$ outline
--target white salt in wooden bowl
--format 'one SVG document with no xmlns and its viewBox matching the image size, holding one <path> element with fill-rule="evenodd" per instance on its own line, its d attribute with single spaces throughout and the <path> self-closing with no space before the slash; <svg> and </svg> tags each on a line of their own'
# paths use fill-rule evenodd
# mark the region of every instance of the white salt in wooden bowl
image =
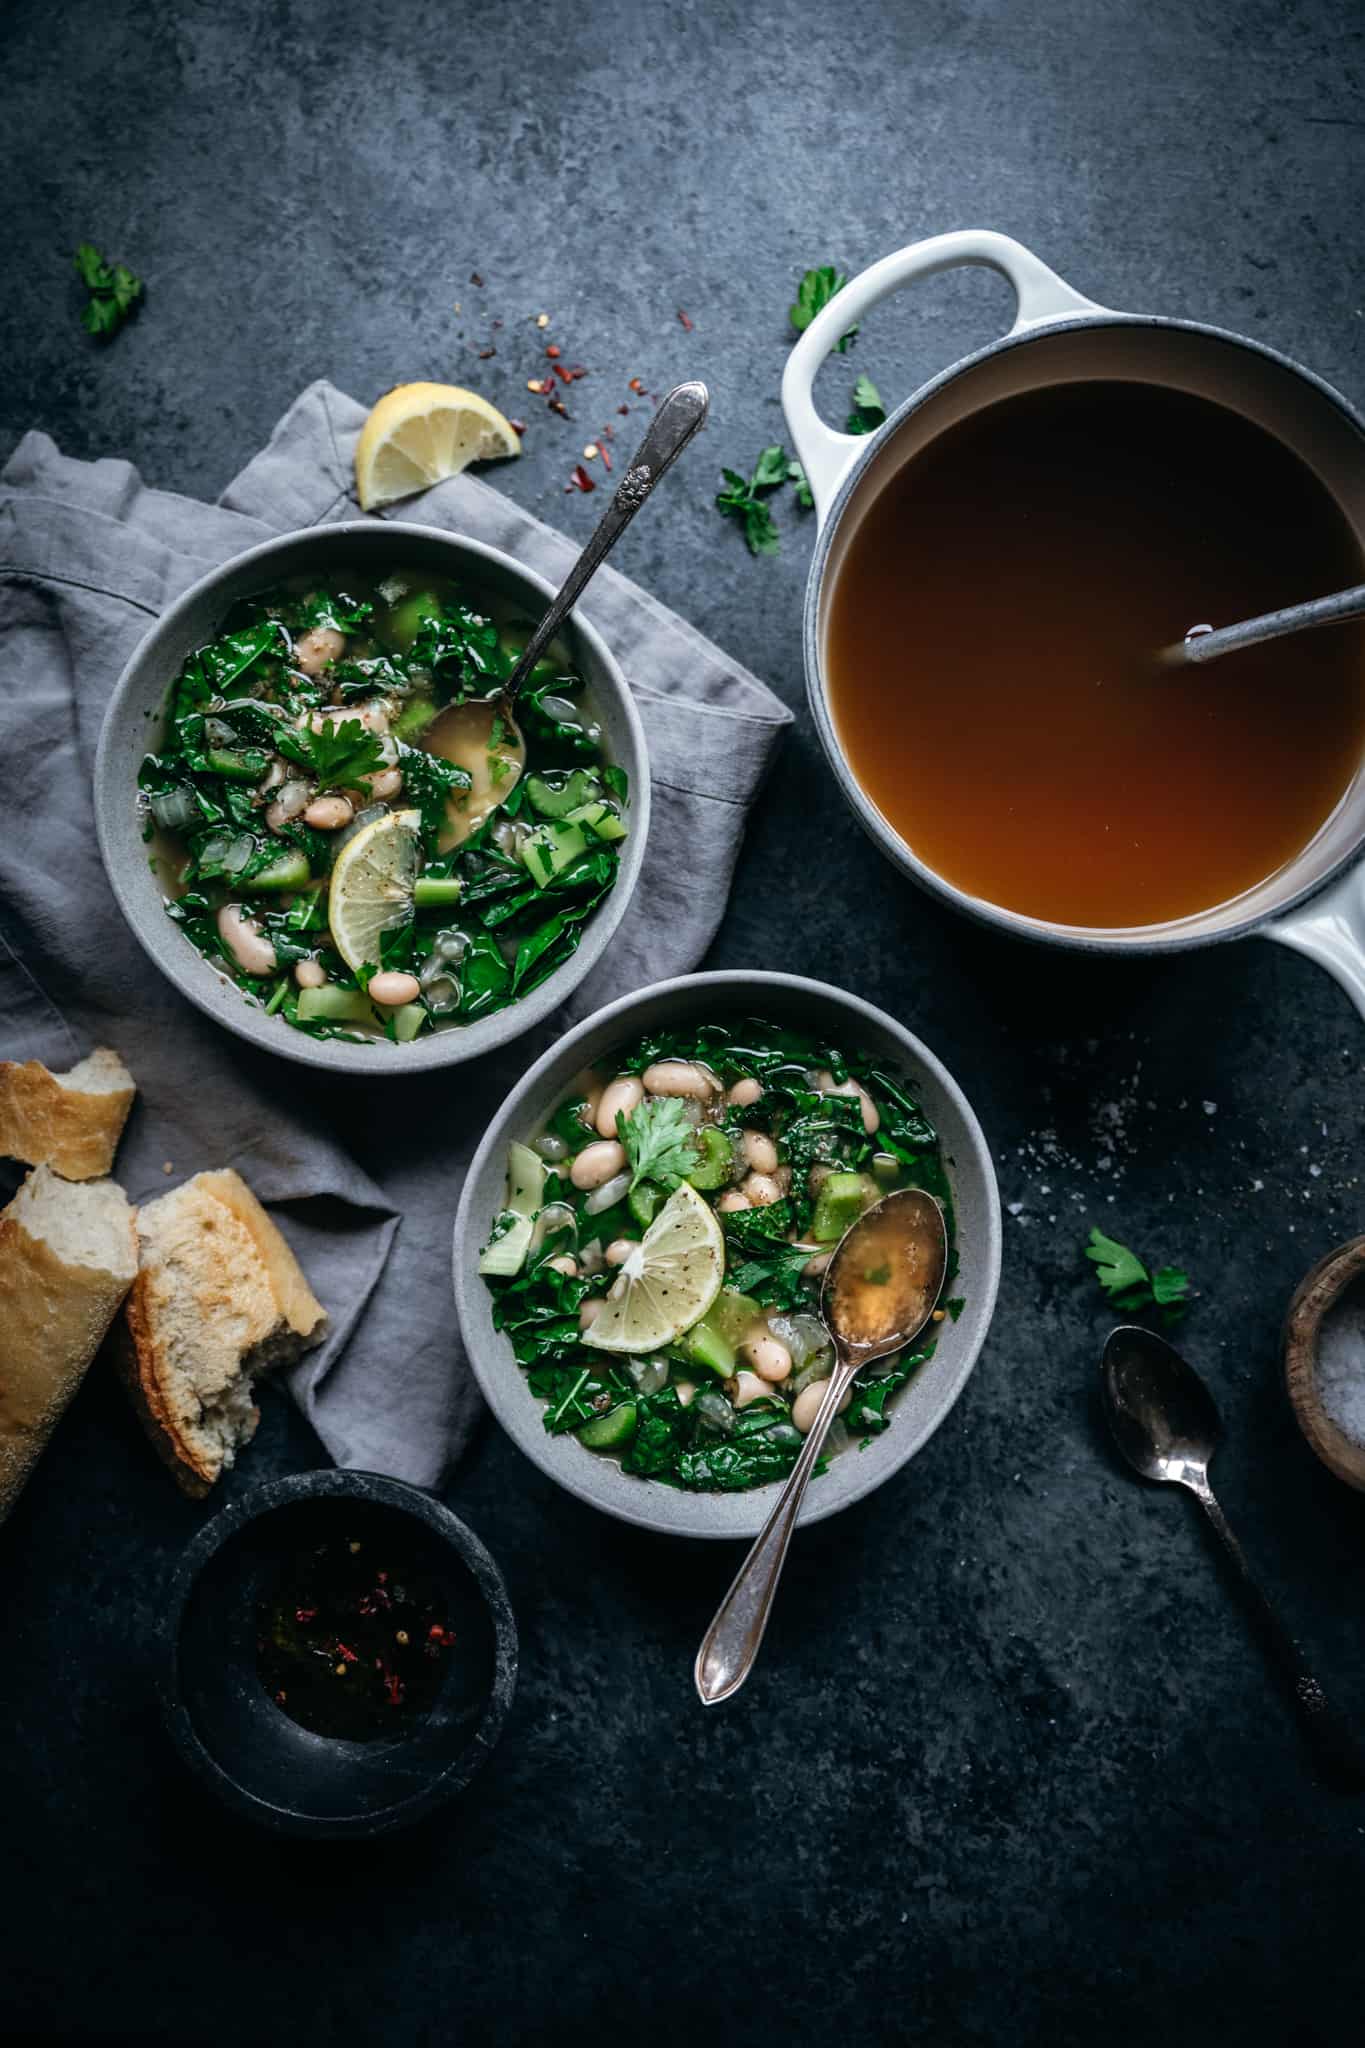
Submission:
<svg viewBox="0 0 1365 2048">
<path fill-rule="evenodd" d="M 1365 1491 L 1365 1236 L 1358 1237 L 1332 1251 L 1305 1276 L 1291 1302 L 1285 1325 L 1284 1356 L 1287 1390 L 1299 1425 L 1313 1451 L 1336 1476 L 1357 1490 Z"/>
</svg>

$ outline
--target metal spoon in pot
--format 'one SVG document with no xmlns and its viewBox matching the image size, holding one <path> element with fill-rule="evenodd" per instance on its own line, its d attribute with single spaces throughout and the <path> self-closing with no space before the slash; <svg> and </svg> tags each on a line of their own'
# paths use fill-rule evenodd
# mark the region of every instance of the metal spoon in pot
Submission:
<svg viewBox="0 0 1365 2048">
<path fill-rule="evenodd" d="M 819 1311 L 834 1343 L 835 1363 L 820 1409 L 773 1511 L 724 1598 L 703 1641 L 693 1670 L 702 1704 L 713 1705 L 733 1695 L 746 1680 L 759 1651 L 805 1491 L 832 1421 L 859 1369 L 909 1345 L 929 1320 L 942 1290 L 947 1266 L 947 1232 L 938 1202 L 919 1189 L 903 1189 L 890 1193 L 854 1223 L 838 1244 L 826 1269 Z"/>
<path fill-rule="evenodd" d="M 653 489 L 704 422 L 709 404 L 708 388 L 698 380 L 677 385 L 661 400 L 639 449 L 621 479 L 604 514 L 496 696 L 454 704 L 439 714 L 422 735 L 422 747 L 467 770 L 471 786 L 451 799 L 440 844 L 443 853 L 463 843 L 511 793 L 525 768 L 525 741 L 513 713 L 514 700 L 591 579 Z"/>
<path fill-rule="evenodd" d="M 1233 652 L 1292 634 L 1365 616 L 1365 583 L 1313 600 L 1248 619 L 1216 630 L 1204 625 L 1193 627 L 1183 640 L 1161 649 L 1157 657 L 1158 665 L 1169 670 L 1205 664 Z"/>
<path fill-rule="evenodd" d="M 1222 1431 L 1217 1409 L 1203 1381 L 1175 1349 L 1154 1333 L 1140 1326 L 1120 1326 L 1112 1331 L 1104 1347 L 1101 1371 L 1103 1405 L 1116 1445 L 1135 1471 L 1149 1480 L 1183 1486 L 1193 1493 L 1234 1567 L 1271 1654 L 1289 1682 L 1305 1733 L 1324 1775 L 1356 1789 L 1365 1787 L 1365 1759 L 1350 1730 L 1328 1703 L 1301 1650 L 1254 1581 L 1244 1553 L 1209 1485 L 1208 1466 Z"/>
</svg>

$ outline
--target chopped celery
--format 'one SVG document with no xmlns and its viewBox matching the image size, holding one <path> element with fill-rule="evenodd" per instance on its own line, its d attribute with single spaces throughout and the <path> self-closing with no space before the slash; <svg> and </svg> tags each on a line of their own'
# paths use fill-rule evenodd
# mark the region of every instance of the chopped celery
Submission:
<svg viewBox="0 0 1365 2048">
<path fill-rule="evenodd" d="M 519 855 L 538 887 L 544 888 L 586 850 L 587 842 L 580 827 L 564 823 L 548 823 L 538 828 L 522 845 Z"/>
<path fill-rule="evenodd" d="M 695 1189 L 709 1191 L 722 1187 L 729 1181 L 734 1169 L 734 1154 L 730 1139 L 717 1126 L 709 1125 L 699 1130 L 695 1136 L 699 1156 L 698 1165 L 685 1177 Z"/>
<path fill-rule="evenodd" d="M 507 1228 L 482 1251 L 478 1264 L 479 1273 L 486 1276 L 513 1277 L 520 1271 L 530 1244 L 533 1227 L 530 1215 L 514 1214 Z"/>
<path fill-rule="evenodd" d="M 418 876 L 414 884 L 413 898 L 416 908 L 447 907 L 459 901 L 463 886 L 459 878 Z"/>
<path fill-rule="evenodd" d="M 362 991 L 341 988 L 334 984 L 326 984 L 321 987 L 301 989 L 296 1013 L 305 1021 L 345 1022 L 372 1026 L 376 1022 L 373 1006 Z"/>
<path fill-rule="evenodd" d="M 601 787 L 597 778 L 584 769 L 574 769 L 559 787 L 553 786 L 542 777 L 534 774 L 527 776 L 526 792 L 529 805 L 542 817 L 558 820 L 565 819 L 601 796 Z"/>
<path fill-rule="evenodd" d="M 422 1028 L 429 1014 L 424 1004 L 414 1001 L 398 1008 L 392 1014 L 395 1040 L 400 1043 L 410 1042 Z"/>
<path fill-rule="evenodd" d="M 250 891 L 281 892 L 300 890 L 307 886 L 311 878 L 309 862 L 300 848 L 289 848 L 283 852 L 267 867 L 254 876 L 246 886 Z"/>
<path fill-rule="evenodd" d="M 862 1213 L 866 1203 L 866 1184 L 861 1174 L 850 1172 L 833 1172 L 826 1177 L 819 1188 L 812 1221 L 812 1235 L 819 1242 L 832 1242 L 842 1237 Z"/>
</svg>

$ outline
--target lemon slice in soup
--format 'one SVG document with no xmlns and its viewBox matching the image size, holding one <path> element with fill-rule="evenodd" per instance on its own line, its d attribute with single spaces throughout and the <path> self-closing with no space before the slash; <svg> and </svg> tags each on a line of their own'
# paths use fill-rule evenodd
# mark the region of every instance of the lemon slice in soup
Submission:
<svg viewBox="0 0 1365 2048">
<path fill-rule="evenodd" d="M 380 944 L 383 933 L 408 923 L 413 914 L 414 886 L 421 861 L 420 812 L 410 809 L 385 814 L 367 825 L 341 849 L 333 868 L 328 903 L 328 919 L 335 946 L 350 969 L 381 965 Z"/>
<path fill-rule="evenodd" d="M 647 1354 L 674 1342 L 709 1310 L 720 1289 L 724 1268 L 723 1233 L 714 1212 L 689 1184 L 682 1184 L 670 1198 L 621 1267 L 599 1313 L 582 1338 L 586 1345 L 614 1353 Z"/>
<path fill-rule="evenodd" d="M 355 452 L 357 492 L 362 510 L 369 510 L 424 489 L 462 472 L 471 462 L 520 456 L 521 440 L 505 416 L 480 395 L 463 388 L 427 382 L 401 384 L 378 401 L 364 424 Z"/>
</svg>

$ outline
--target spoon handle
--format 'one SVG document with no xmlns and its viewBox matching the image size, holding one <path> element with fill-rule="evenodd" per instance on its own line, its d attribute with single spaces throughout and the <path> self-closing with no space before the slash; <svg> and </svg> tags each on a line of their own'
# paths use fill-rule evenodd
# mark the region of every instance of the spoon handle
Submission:
<svg viewBox="0 0 1365 2048">
<path fill-rule="evenodd" d="M 1248 1560 L 1217 1499 L 1205 1481 L 1192 1487 L 1208 1520 L 1234 1566 L 1268 1648 L 1289 1683 L 1303 1728 L 1323 1775 L 1346 1788 L 1365 1789 L 1365 1756 L 1346 1722 L 1329 1703 L 1300 1646 L 1280 1618 L 1252 1574 Z"/>
<path fill-rule="evenodd" d="M 661 478 L 704 422 L 710 401 L 706 385 L 691 380 L 675 387 L 661 400 L 636 455 L 622 477 L 601 520 L 532 635 L 504 687 L 504 698 L 511 701 L 576 603 L 582 591 Z"/>
<path fill-rule="evenodd" d="M 716 1705 L 741 1688 L 756 1660 L 807 1485 L 837 1408 L 857 1369 L 857 1362 L 838 1363 L 812 1427 L 774 1509 L 723 1599 L 699 1649 L 694 1668 L 695 1685 L 703 1705 Z"/>
<path fill-rule="evenodd" d="M 1365 616 L 1365 585 L 1358 585 L 1323 597 L 1252 618 L 1213 631 L 1197 631 L 1161 651 L 1161 662 L 1168 667 L 1205 664 L 1232 652 L 1295 633 Z"/>
</svg>

